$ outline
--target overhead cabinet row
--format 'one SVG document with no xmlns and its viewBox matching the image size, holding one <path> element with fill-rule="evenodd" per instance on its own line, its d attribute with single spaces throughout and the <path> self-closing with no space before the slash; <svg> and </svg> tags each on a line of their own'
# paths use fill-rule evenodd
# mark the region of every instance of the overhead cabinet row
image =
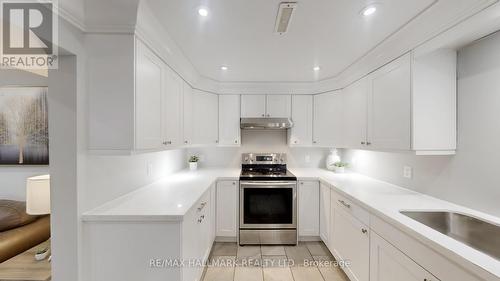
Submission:
<svg viewBox="0 0 500 281">
<path fill-rule="evenodd" d="M 419 154 L 453 154 L 456 147 L 456 52 L 451 50 L 441 50 L 416 58 L 410 53 L 397 59 L 341 90 L 313 95 L 219 95 L 194 89 L 189 85 L 149 48 L 139 40 L 135 38 L 132 50 L 124 53 L 110 50 L 101 59 L 89 62 L 91 84 L 89 145 L 91 150 L 151 151 L 190 146 L 241 146 L 240 118 L 290 118 L 294 126 L 288 130 L 288 145 L 293 146 L 309 146 L 385 150 L 412 150 Z M 111 79 L 99 74 L 112 65 L 123 64 L 124 57 L 128 57 L 132 51 L 135 60 L 126 67 L 116 69 Z M 131 78 L 135 83 L 127 83 Z"/>
<path fill-rule="evenodd" d="M 415 59 L 410 52 L 355 82 L 342 90 L 311 96 L 292 96 L 292 119 L 294 126 L 289 133 L 289 145 L 294 146 L 315 146 L 361 149 L 388 150 L 411 150 L 420 155 L 447 154 L 454 154 L 456 147 L 456 52 L 452 50 L 440 50 Z"/>
</svg>

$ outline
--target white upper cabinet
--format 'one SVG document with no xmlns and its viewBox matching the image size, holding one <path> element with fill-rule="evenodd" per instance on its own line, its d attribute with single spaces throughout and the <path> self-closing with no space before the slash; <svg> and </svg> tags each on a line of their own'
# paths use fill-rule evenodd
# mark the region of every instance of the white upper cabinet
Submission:
<svg viewBox="0 0 500 281">
<path fill-rule="evenodd" d="M 193 114 L 194 118 L 193 135 L 193 143 L 196 145 L 216 145 L 218 142 L 218 95 L 205 92 L 198 90 L 194 90 L 193 97 Z"/>
<path fill-rule="evenodd" d="M 224 146 L 239 146 L 241 142 L 240 137 L 240 95 L 219 95 L 219 145 Z"/>
<path fill-rule="evenodd" d="M 343 135 L 346 148 L 355 148 L 389 150 L 412 150 L 418 155 L 437 155 L 454 154 L 456 147 L 456 51 L 446 49 L 437 51 L 415 58 L 409 53 L 397 59 L 344 89 L 343 95 L 344 99 L 344 124 Z M 315 127 L 317 122 L 315 112 Z"/>
<path fill-rule="evenodd" d="M 165 66 L 166 69 L 164 78 L 165 84 L 165 88 L 163 102 L 163 107 L 164 139 L 163 144 L 167 147 L 180 147 L 183 143 L 183 129 L 182 125 L 183 101 L 183 80 L 169 68 Z"/>
<path fill-rule="evenodd" d="M 136 58 L 136 81 L 135 104 L 135 148 L 139 150 L 145 150 L 158 149 L 162 147 L 163 140 L 162 105 L 162 101 L 164 90 L 164 66 L 161 60 L 143 44 L 138 40 Z"/>
<path fill-rule="evenodd" d="M 323 147 L 343 147 L 342 133 L 343 129 L 343 96 L 340 91 L 327 92 L 329 93 L 319 94 L 314 96 L 314 107 L 313 130 L 313 145 Z"/>
<path fill-rule="evenodd" d="M 193 123 L 194 119 L 193 114 L 193 90 L 190 85 L 185 82 L 183 84 L 183 145 L 189 145 L 193 143 Z"/>
<path fill-rule="evenodd" d="M 266 117 L 277 118 L 290 118 L 291 114 L 291 95 L 266 95 Z"/>
<path fill-rule="evenodd" d="M 281 118 L 289 118 L 291 115 L 291 95 L 241 95 L 241 118 L 260 118 L 264 117 Z"/>
<path fill-rule="evenodd" d="M 241 95 L 241 118 L 249 118 L 266 117 L 266 95 Z"/>
<path fill-rule="evenodd" d="M 367 124 L 367 100 L 371 86 L 370 81 L 366 78 L 364 78 L 344 89 L 343 93 L 344 97 L 344 108 L 343 112 L 344 116 L 343 137 L 345 146 L 351 148 L 364 148 L 367 140 L 366 134 Z"/>
<path fill-rule="evenodd" d="M 372 90 L 368 100 L 368 137 L 367 146 L 376 149 L 384 149 L 407 150 L 411 149 L 411 79 L 410 56 L 405 56 L 375 71 L 372 76 Z"/>
<path fill-rule="evenodd" d="M 417 154 L 453 154 L 456 149 L 457 135 L 456 125 L 457 117 L 457 85 L 457 55 L 455 50 L 445 49 L 441 49 L 428 54 L 413 58 L 413 84 L 413 93 L 412 97 L 413 107 L 412 129 L 413 133 L 412 137 L 413 147 Z"/>
<path fill-rule="evenodd" d="M 289 146 L 312 146 L 313 119 L 313 95 L 292 95 L 292 108 L 291 112 L 293 127 L 288 130 L 289 138 Z"/>
</svg>

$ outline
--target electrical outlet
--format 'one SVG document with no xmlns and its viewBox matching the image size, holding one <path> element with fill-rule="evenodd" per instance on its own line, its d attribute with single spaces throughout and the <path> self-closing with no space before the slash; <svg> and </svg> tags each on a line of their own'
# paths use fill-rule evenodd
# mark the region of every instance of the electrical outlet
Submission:
<svg viewBox="0 0 500 281">
<path fill-rule="evenodd" d="M 305 161 L 306 163 L 310 163 L 311 159 L 310 160 L 310 155 L 306 155 L 305 157 Z"/>
<path fill-rule="evenodd" d="M 413 175 L 413 172 L 412 167 L 408 166 L 404 166 L 403 172 L 403 176 L 406 178 L 411 179 Z"/>
<path fill-rule="evenodd" d="M 148 163 L 147 166 L 147 176 L 152 176 L 153 170 L 153 165 L 152 163 Z"/>
</svg>

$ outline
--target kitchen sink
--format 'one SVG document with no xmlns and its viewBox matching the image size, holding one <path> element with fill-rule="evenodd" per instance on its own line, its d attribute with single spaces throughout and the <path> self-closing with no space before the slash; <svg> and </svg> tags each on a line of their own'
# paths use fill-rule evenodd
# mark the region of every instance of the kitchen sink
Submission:
<svg viewBox="0 0 500 281">
<path fill-rule="evenodd" d="M 500 226 L 488 222 L 466 215 L 453 212 L 439 211 L 400 211 L 400 213 L 429 227 L 469 246 L 490 256 L 500 261 Z"/>
</svg>

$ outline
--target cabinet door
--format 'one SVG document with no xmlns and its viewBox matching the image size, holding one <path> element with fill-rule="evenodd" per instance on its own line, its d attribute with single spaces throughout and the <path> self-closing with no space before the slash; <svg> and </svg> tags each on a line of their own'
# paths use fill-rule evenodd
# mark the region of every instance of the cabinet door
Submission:
<svg viewBox="0 0 500 281">
<path fill-rule="evenodd" d="M 298 187 L 298 199 L 299 217 L 298 222 L 299 232 L 299 236 L 319 236 L 319 210 L 318 206 L 320 198 L 320 191 L 319 182 L 315 181 L 300 181 Z"/>
<path fill-rule="evenodd" d="M 137 40 L 136 77 L 135 108 L 135 149 L 157 149 L 162 147 L 162 106 L 163 78 L 164 66 L 162 61 L 141 42 Z"/>
<path fill-rule="evenodd" d="M 359 221 L 354 217 L 343 210 L 334 206 L 335 210 L 334 214 L 335 216 L 334 221 L 335 225 L 333 229 L 333 241 L 332 245 L 334 245 L 333 253 L 338 259 L 351 261 L 350 266 L 345 268 L 346 273 L 352 281 L 369 281 L 369 259 L 370 253 L 369 228 Z"/>
<path fill-rule="evenodd" d="M 240 139 L 240 95 L 219 95 L 219 145 L 228 146 L 239 146 L 241 142 Z"/>
<path fill-rule="evenodd" d="M 291 95 L 266 95 L 266 116 L 274 118 L 291 118 Z"/>
<path fill-rule="evenodd" d="M 193 143 L 200 145 L 216 145 L 218 142 L 218 97 L 217 95 L 197 90 L 194 90 L 193 97 L 194 124 L 193 137 Z"/>
<path fill-rule="evenodd" d="M 314 103 L 313 135 L 313 144 L 322 147 L 342 147 L 342 136 L 343 124 L 342 120 L 343 114 L 343 98 L 340 91 L 336 91 L 323 94 L 315 95 L 313 99 Z"/>
<path fill-rule="evenodd" d="M 409 150 L 411 147 L 411 80 L 410 57 L 406 55 L 400 59 L 395 61 L 375 72 L 372 77 L 372 89 L 369 101 L 368 145 L 377 149 L 386 149 Z"/>
<path fill-rule="evenodd" d="M 344 99 L 344 105 L 343 118 L 344 122 L 343 133 L 344 143 L 347 148 L 366 148 L 367 136 L 366 137 L 367 117 L 367 99 L 370 93 L 370 79 L 364 78 L 349 86 L 343 91 Z"/>
<path fill-rule="evenodd" d="M 331 204 L 330 199 L 330 187 L 326 185 L 321 183 L 320 186 L 320 192 L 319 213 L 319 217 L 320 237 L 327 246 L 329 243 L 329 238 L 330 208 Z"/>
<path fill-rule="evenodd" d="M 165 88 L 163 102 L 163 121 L 164 125 L 163 138 L 164 142 L 162 143 L 167 147 L 177 147 L 183 144 L 182 116 L 183 96 L 183 80 L 165 65 Z"/>
<path fill-rule="evenodd" d="M 241 117 L 246 118 L 265 117 L 266 115 L 266 95 L 242 95 L 241 98 Z"/>
<path fill-rule="evenodd" d="M 238 193 L 239 189 L 237 181 L 219 181 L 217 184 L 217 191 L 216 224 L 216 236 L 221 237 L 237 237 L 238 217 Z"/>
<path fill-rule="evenodd" d="M 371 251 L 370 264 L 370 281 L 399 281 L 403 280 L 408 281 L 437 281 L 439 280 L 403 253 L 375 233 L 373 231 L 370 236 Z"/>
<path fill-rule="evenodd" d="M 293 95 L 292 98 L 292 117 L 293 127 L 287 131 L 289 131 L 289 146 L 312 146 L 312 136 L 313 114 L 313 95 Z"/>
<path fill-rule="evenodd" d="M 193 102 L 193 90 L 190 85 L 184 82 L 183 87 L 183 141 L 184 145 L 191 145 L 193 142 L 193 123 L 194 119 Z"/>
</svg>

